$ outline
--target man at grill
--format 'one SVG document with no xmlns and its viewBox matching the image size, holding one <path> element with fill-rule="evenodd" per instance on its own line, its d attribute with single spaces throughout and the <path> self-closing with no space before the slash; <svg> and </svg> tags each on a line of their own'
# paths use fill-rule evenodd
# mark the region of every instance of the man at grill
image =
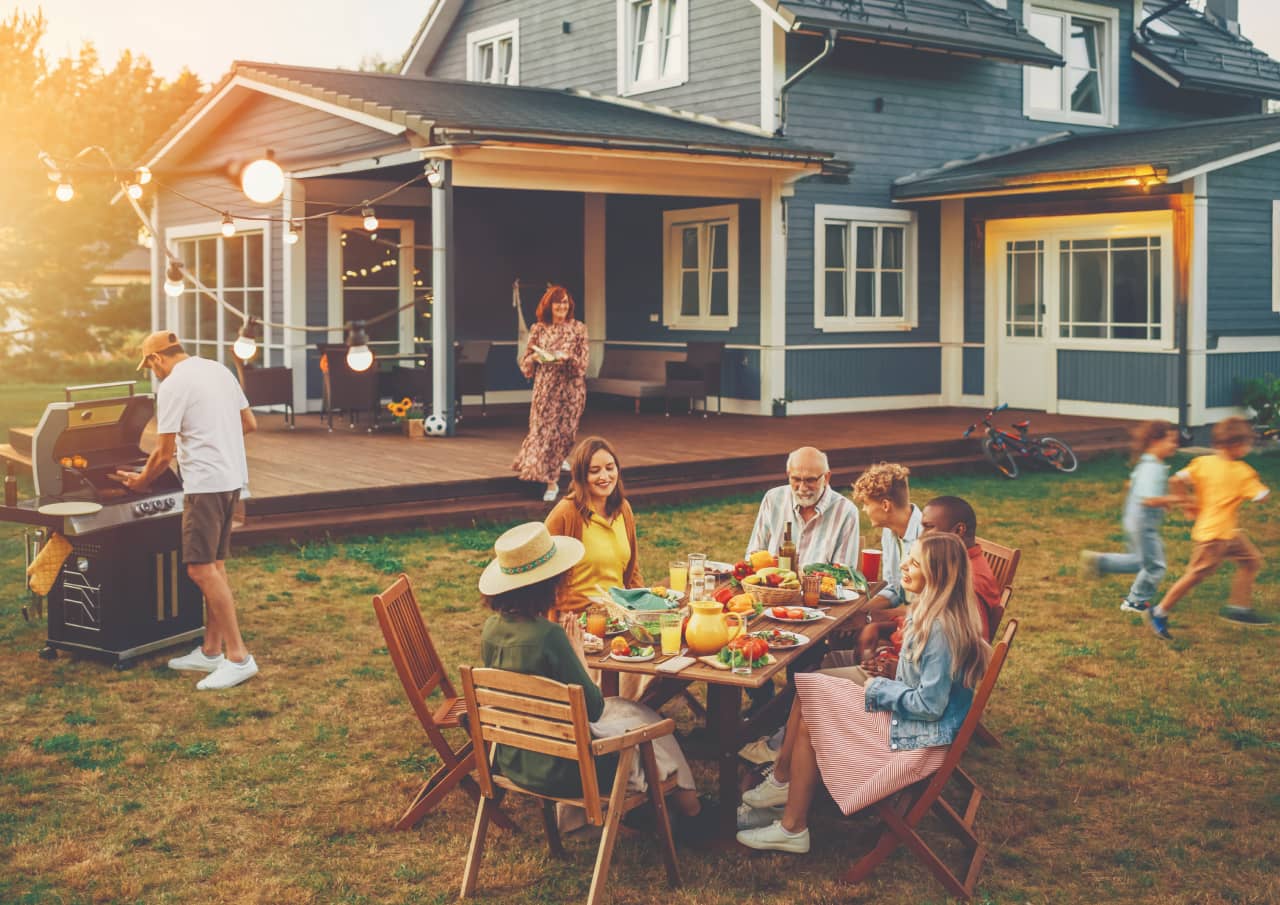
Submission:
<svg viewBox="0 0 1280 905">
<path fill-rule="evenodd" d="M 258 667 L 241 636 L 224 562 L 229 554 L 232 514 L 248 478 L 243 436 L 256 429 L 256 421 L 243 392 L 229 370 L 216 361 L 188 356 L 174 333 L 160 330 L 144 339 L 139 370 L 149 369 L 161 383 L 157 393 L 157 444 L 140 473 L 117 472 L 116 477 L 131 490 L 142 492 L 169 467 L 176 454 L 183 487 L 182 539 L 183 557 L 188 574 L 204 595 L 206 603 L 206 625 L 203 644 L 187 655 L 169 660 L 169 668 L 209 673 L 196 685 L 199 690 L 231 688 L 258 674 Z"/>
</svg>

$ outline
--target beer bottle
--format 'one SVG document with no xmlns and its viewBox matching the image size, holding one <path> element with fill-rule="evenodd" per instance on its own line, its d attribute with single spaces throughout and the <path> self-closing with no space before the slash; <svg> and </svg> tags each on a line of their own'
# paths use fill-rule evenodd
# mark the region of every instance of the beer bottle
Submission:
<svg viewBox="0 0 1280 905">
<path fill-rule="evenodd" d="M 780 570 L 791 571 L 795 568 L 796 547 L 792 539 L 792 525 L 791 521 L 787 521 L 785 527 L 784 535 L 782 543 L 779 549 L 778 557 Z"/>
</svg>

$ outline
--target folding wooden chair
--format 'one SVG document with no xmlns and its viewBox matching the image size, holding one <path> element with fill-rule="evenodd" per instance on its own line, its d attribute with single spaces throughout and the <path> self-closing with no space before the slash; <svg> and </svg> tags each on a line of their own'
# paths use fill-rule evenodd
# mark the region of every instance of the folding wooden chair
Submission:
<svg viewBox="0 0 1280 905">
<path fill-rule="evenodd" d="M 900 845 L 905 845 L 925 864 L 949 894 L 968 900 L 973 894 L 986 849 L 974 832 L 974 822 L 984 791 L 959 766 L 999 676 L 1017 629 L 1017 619 L 1010 619 L 1002 640 L 995 646 L 987 671 L 975 694 L 971 708 L 937 773 L 874 805 L 884 826 L 876 846 L 842 876 L 846 883 L 862 882 Z M 919 833 L 920 821 L 932 811 L 952 837 L 958 840 L 967 857 L 962 879 L 953 872 Z M 960 811 L 942 798 L 942 793 L 952 778 L 958 779 L 969 791 Z"/>
<path fill-rule="evenodd" d="M 373 605 L 391 657 L 413 709 L 442 763 L 416 794 L 407 809 L 394 825 L 396 829 L 411 829 L 459 783 L 475 801 L 480 799 L 479 787 L 469 774 L 475 769 L 474 753 L 469 739 L 461 748 L 454 749 L 442 733 L 444 729 L 460 728 L 459 714 L 464 711 L 464 703 L 455 691 L 424 622 L 407 575 L 402 573 L 385 591 L 373 597 Z M 426 701 L 438 688 L 444 698 L 433 710 Z M 508 818 L 499 812 L 496 819 L 505 828 L 516 829 Z"/>
<path fill-rule="evenodd" d="M 1020 550 L 1001 545 L 981 538 L 975 538 L 996 580 L 1003 589 L 999 605 L 992 611 L 990 629 L 992 640 L 996 636 L 1000 622 L 1007 608 L 1021 555 Z"/>
<path fill-rule="evenodd" d="M 499 789 L 542 798 L 544 825 L 552 857 L 565 858 L 555 819 L 555 803 L 561 801 L 585 809 L 587 822 L 603 828 L 587 903 L 593 905 L 601 901 L 622 815 L 649 799 L 657 816 L 668 883 L 673 888 L 681 883 L 664 797 L 676 787 L 675 774 L 664 782 L 660 779 L 652 740 L 674 732 L 674 720 L 667 719 L 608 738 L 592 740 L 582 687 L 503 670 L 462 666 L 460 673 L 473 749 L 483 753 L 477 759 L 477 776 L 483 796 L 478 809 L 460 895 L 469 898 L 476 888 L 487 828 L 497 809 L 495 795 Z M 535 793 L 490 770 L 489 746 L 495 743 L 578 762 L 583 792 L 581 798 L 562 798 Z M 615 752 L 620 756 L 609 798 L 602 801 L 593 758 Z M 627 778 L 638 754 L 648 788 L 647 793 L 628 793 Z"/>
</svg>

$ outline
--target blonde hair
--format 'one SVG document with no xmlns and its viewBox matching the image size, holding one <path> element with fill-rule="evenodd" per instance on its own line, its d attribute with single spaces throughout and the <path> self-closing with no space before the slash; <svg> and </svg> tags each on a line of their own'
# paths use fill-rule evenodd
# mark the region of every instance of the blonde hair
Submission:
<svg viewBox="0 0 1280 905">
<path fill-rule="evenodd" d="M 1246 442 L 1252 442 L 1254 436 L 1253 429 L 1247 420 L 1239 416 L 1229 416 L 1216 423 L 1212 428 L 1211 437 L 1213 446 L 1218 448 L 1227 447 Z"/>
<path fill-rule="evenodd" d="M 867 469 L 852 486 L 854 500 L 861 505 L 869 501 L 890 500 L 895 507 L 903 507 L 909 503 L 909 491 L 908 478 L 911 471 L 906 466 L 882 462 Z"/>
<path fill-rule="evenodd" d="M 989 660 L 991 649 L 985 638 L 971 576 L 967 549 L 958 536 L 950 533 L 923 535 L 912 550 L 918 555 L 926 586 L 912 607 L 912 620 L 904 638 L 904 656 L 908 656 L 906 638 L 913 637 L 910 658 L 917 662 L 932 631 L 941 630 L 948 641 L 952 659 L 952 679 L 960 678 L 965 687 L 974 688 L 981 680 Z"/>
</svg>

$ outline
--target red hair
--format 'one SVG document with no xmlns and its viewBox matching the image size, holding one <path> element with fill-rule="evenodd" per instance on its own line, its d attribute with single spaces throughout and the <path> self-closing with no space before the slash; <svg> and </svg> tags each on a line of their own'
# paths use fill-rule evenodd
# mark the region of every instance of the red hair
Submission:
<svg viewBox="0 0 1280 905">
<path fill-rule="evenodd" d="M 573 320 L 575 311 L 575 301 L 565 287 L 555 284 L 549 286 L 539 302 L 534 316 L 538 322 L 549 325 L 553 322 L 551 307 L 555 302 L 567 301 L 570 307 L 565 320 Z"/>
</svg>

